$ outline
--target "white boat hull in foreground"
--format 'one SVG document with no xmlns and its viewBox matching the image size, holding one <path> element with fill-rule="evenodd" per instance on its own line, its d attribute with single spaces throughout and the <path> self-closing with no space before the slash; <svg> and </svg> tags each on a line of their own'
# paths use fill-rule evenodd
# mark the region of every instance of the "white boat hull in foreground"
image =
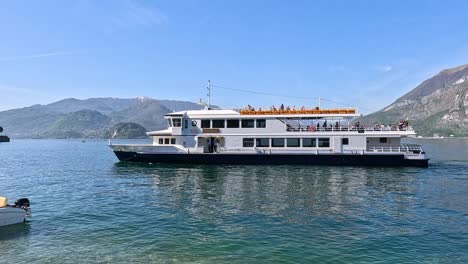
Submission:
<svg viewBox="0 0 468 264">
<path fill-rule="evenodd" d="M 0 226 L 4 226 L 9 225 L 25 222 L 29 217 L 29 213 L 25 210 L 20 208 L 10 207 L 2 207 L 4 208 L 0 208 Z"/>
<path fill-rule="evenodd" d="M 31 216 L 31 211 L 29 205 L 29 200 L 25 198 L 20 199 L 16 201 L 14 205 L 7 205 L 7 199 L 3 197 L 0 197 L 0 227 L 24 222 L 28 220 Z"/>
</svg>

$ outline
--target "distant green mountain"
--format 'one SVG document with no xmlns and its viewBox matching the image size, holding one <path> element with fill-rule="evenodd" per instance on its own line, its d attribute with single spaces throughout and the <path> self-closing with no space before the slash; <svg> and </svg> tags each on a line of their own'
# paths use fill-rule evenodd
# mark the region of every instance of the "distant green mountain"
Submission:
<svg viewBox="0 0 468 264">
<path fill-rule="evenodd" d="M 136 123 L 128 122 L 121 122 L 116 124 L 108 130 L 105 136 L 105 138 L 120 138 L 131 139 L 142 138 L 146 137 L 146 134 L 147 130 L 142 126 Z"/>
<path fill-rule="evenodd" d="M 162 118 L 163 115 L 174 111 L 161 103 L 161 101 L 157 100 L 143 100 L 127 108 L 119 111 L 114 112 L 109 115 L 112 119 L 112 123 L 125 122 L 131 122 L 139 124 L 149 130 L 154 130 L 163 128 L 167 125 L 167 121 Z M 189 109 L 200 109 L 200 106 L 192 103 L 188 105 Z"/>
<path fill-rule="evenodd" d="M 102 133 L 103 128 L 109 127 L 111 124 L 111 118 L 99 112 L 94 110 L 85 109 L 65 114 L 57 120 L 45 131 L 44 135 L 49 138 L 79 138 L 84 137 L 89 138 L 100 137 L 100 133 Z"/>
<path fill-rule="evenodd" d="M 162 118 L 164 114 L 175 111 L 200 109 L 203 107 L 192 102 L 169 100 L 158 100 L 146 97 L 128 99 L 112 98 L 92 98 L 83 100 L 71 98 L 66 99 L 46 105 L 34 105 L 30 107 L 9 110 L 0 112 L 0 124 L 9 136 L 15 138 L 107 138 L 111 130 L 119 132 L 117 136 L 122 138 L 141 137 L 143 131 L 163 129 L 167 126 L 167 122 Z"/>
<path fill-rule="evenodd" d="M 468 136 L 468 64 L 444 70 L 431 78 L 425 81 L 408 93 L 400 98 L 390 105 L 379 111 L 362 118 L 363 122 L 370 124 L 376 123 L 395 124 L 401 119 L 408 118 L 410 123 L 419 135 L 426 136 L 432 136 L 437 133 L 440 136 Z"/>
</svg>

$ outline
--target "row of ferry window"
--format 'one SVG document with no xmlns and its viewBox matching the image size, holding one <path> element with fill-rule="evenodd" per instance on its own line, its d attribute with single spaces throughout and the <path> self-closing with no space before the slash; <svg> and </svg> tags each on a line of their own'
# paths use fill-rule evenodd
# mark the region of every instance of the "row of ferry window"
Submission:
<svg viewBox="0 0 468 264">
<path fill-rule="evenodd" d="M 264 119 L 226 119 L 228 120 L 220 119 L 215 119 L 211 120 L 206 119 L 201 121 L 200 127 L 203 128 L 266 128 L 266 120 Z M 193 121 L 192 124 L 194 126 Z M 196 122 L 195 125 L 196 127 Z"/>
<path fill-rule="evenodd" d="M 243 147 L 302 147 L 321 147 L 325 148 L 330 147 L 330 138 L 243 138 Z"/>
<path fill-rule="evenodd" d="M 235 119 L 226 119 L 228 120 L 220 119 L 215 119 L 211 120 L 209 119 L 201 120 L 200 128 L 266 128 L 266 119 L 241 119 L 243 120 Z M 174 127 L 182 127 L 182 119 L 178 118 L 173 118 L 168 120 L 169 122 L 169 126 Z M 188 128 L 188 121 L 186 118 L 184 121 L 184 128 Z M 192 127 L 196 127 L 198 122 L 194 120 L 191 123 Z"/>
<path fill-rule="evenodd" d="M 174 138 L 159 138 L 158 141 L 159 144 L 162 145 L 164 144 L 167 145 L 171 144 L 172 145 L 176 144 L 176 139 Z"/>
</svg>

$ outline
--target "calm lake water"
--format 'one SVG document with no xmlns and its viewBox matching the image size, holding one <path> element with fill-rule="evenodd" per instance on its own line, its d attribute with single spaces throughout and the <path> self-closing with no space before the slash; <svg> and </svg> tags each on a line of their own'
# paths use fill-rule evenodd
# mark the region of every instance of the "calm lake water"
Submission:
<svg viewBox="0 0 468 264">
<path fill-rule="evenodd" d="M 187 166 L 128 164 L 119 163 L 104 141 L 54 140 L 17 140 L 0 144 L 0 195 L 9 197 L 12 203 L 18 197 L 30 197 L 33 210 L 33 220 L 29 223 L 0 228 L 0 263 L 180 263 L 373 263 L 468 263 L 468 139 L 447 139 L 443 140 L 415 140 L 424 145 L 432 160 L 429 168 L 310 167 L 302 166 Z"/>
</svg>

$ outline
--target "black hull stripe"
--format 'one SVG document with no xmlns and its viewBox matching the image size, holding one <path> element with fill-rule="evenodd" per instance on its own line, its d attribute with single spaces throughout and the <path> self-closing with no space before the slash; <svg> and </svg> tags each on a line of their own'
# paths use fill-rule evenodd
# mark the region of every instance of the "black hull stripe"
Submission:
<svg viewBox="0 0 468 264">
<path fill-rule="evenodd" d="M 272 155 L 256 154 L 155 154 L 115 151 L 114 152 L 120 161 L 137 162 L 193 164 L 231 164 L 254 165 L 322 165 L 345 166 L 388 166 L 399 167 L 403 166 L 428 167 L 428 159 L 410 160 L 404 158 L 404 155 L 371 155 L 349 154 L 339 155 L 341 154 L 322 154 L 318 155 L 302 154 L 298 155 L 276 154 Z"/>
</svg>

